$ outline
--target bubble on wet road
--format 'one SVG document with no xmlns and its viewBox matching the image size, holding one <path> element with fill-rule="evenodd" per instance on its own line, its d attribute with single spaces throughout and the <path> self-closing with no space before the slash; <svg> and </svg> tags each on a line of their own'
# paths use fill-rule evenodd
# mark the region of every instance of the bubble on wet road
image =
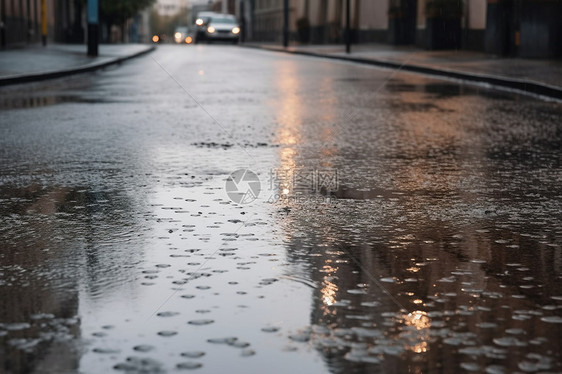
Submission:
<svg viewBox="0 0 562 374">
<path fill-rule="evenodd" d="M 201 368 L 203 366 L 201 363 L 195 362 L 181 362 L 183 363 L 179 363 L 175 366 L 179 369 L 188 370 L 192 370 Z"/>
<path fill-rule="evenodd" d="M 191 358 L 199 358 L 204 356 L 205 354 L 205 352 L 201 351 L 191 351 L 187 352 L 182 352 L 180 355 L 184 357 Z"/>
<path fill-rule="evenodd" d="M 29 323 L 25 322 L 20 322 L 16 323 L 9 323 L 4 325 L 4 329 L 8 330 L 9 331 L 15 331 L 24 330 L 30 328 L 31 326 Z"/>
<path fill-rule="evenodd" d="M 56 317 L 52 314 L 48 313 L 37 313 L 39 314 L 35 314 L 31 315 L 31 319 L 34 320 L 51 319 L 55 318 Z"/>
<path fill-rule="evenodd" d="M 120 351 L 119 349 L 109 348 L 94 348 L 92 351 L 96 353 L 105 354 L 115 354 L 120 353 Z"/>
<path fill-rule="evenodd" d="M 121 371 L 139 373 L 164 373 L 163 364 L 156 360 L 149 358 L 132 357 L 128 357 L 125 363 L 119 363 L 112 367 L 116 370 Z"/>
<path fill-rule="evenodd" d="M 194 320 L 188 321 L 188 324 L 192 325 L 201 326 L 210 324 L 214 323 L 214 320 L 210 319 L 196 319 L 198 320 Z"/>
<path fill-rule="evenodd" d="M 510 347 L 514 346 L 519 347 L 527 346 L 527 343 L 518 339 L 514 337 L 508 336 L 505 337 L 497 338 L 492 339 L 494 343 L 501 346 Z"/>
<path fill-rule="evenodd" d="M 390 283 L 394 283 L 398 280 L 394 277 L 384 277 L 380 279 L 381 282 Z"/>
<path fill-rule="evenodd" d="M 222 338 L 213 338 L 207 339 L 207 343 L 208 342 L 212 344 L 231 344 L 237 340 L 239 338 L 235 337 L 226 337 Z"/>
<path fill-rule="evenodd" d="M 170 337 L 178 334 L 176 333 L 178 332 L 169 330 L 165 330 L 163 331 L 159 331 L 157 334 L 163 337 Z"/>
<path fill-rule="evenodd" d="M 246 342 L 242 342 L 237 340 L 238 341 L 235 341 L 230 344 L 229 345 L 233 347 L 240 348 L 245 348 L 250 346 L 250 343 Z"/>
<path fill-rule="evenodd" d="M 363 301 L 365 302 L 361 302 L 361 306 L 368 307 L 373 307 L 373 308 L 381 305 L 381 303 L 377 301 Z"/>
<path fill-rule="evenodd" d="M 261 330 L 261 331 L 269 333 L 271 333 L 279 331 L 281 329 L 278 327 L 263 327 Z"/>
<path fill-rule="evenodd" d="M 558 324 L 562 323 L 562 317 L 558 316 L 544 316 L 546 317 L 541 317 L 541 321 L 548 323 Z"/>
<path fill-rule="evenodd" d="M 357 295 L 363 294 L 367 294 L 369 292 L 365 289 L 349 289 L 348 288 L 347 293 Z"/>
<path fill-rule="evenodd" d="M 475 363 L 463 362 L 465 363 L 460 363 L 460 367 L 468 371 L 478 371 L 481 369 L 479 365 Z"/>
<path fill-rule="evenodd" d="M 257 353 L 254 350 L 250 349 L 243 349 L 240 354 L 240 356 L 245 357 L 249 357 L 254 355 Z"/>
<path fill-rule="evenodd" d="M 140 352 L 147 353 L 145 352 L 149 352 L 153 350 L 154 350 L 154 346 L 150 345 L 138 345 L 133 347 L 133 350 Z"/>
<path fill-rule="evenodd" d="M 497 327 L 499 326 L 495 323 L 489 322 L 482 322 L 477 324 L 476 325 L 476 326 L 482 329 L 492 329 Z"/>
<path fill-rule="evenodd" d="M 165 311 L 164 312 L 160 312 L 156 314 L 159 317 L 172 317 L 180 314 L 179 312 Z"/>
<path fill-rule="evenodd" d="M 349 352 L 345 354 L 344 358 L 349 361 L 354 362 L 360 363 L 379 364 L 382 360 L 376 356 L 371 356 L 367 351 L 366 347 L 362 346 L 353 346 Z"/>
<path fill-rule="evenodd" d="M 303 330 L 294 334 L 289 335 L 289 339 L 290 339 L 297 342 L 308 342 L 310 339 L 311 334 L 311 330 L 310 329 L 307 329 Z"/>
</svg>

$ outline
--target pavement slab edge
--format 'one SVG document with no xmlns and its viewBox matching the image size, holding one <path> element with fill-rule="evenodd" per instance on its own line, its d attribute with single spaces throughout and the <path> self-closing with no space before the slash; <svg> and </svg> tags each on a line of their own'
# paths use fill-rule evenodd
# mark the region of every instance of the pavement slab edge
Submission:
<svg viewBox="0 0 562 374">
<path fill-rule="evenodd" d="M 456 79 L 469 82 L 487 84 L 493 87 L 514 90 L 526 94 L 537 95 L 542 97 L 551 99 L 562 100 L 562 87 L 553 86 L 528 80 L 518 79 L 502 76 L 467 72 L 455 70 L 451 70 L 427 66 L 381 60 L 370 58 L 365 58 L 349 56 L 334 55 L 308 51 L 286 49 L 279 47 L 272 47 L 256 45 L 245 45 L 245 47 L 298 55 L 352 62 L 411 72 Z"/>
<path fill-rule="evenodd" d="M 5 86 L 9 85 L 34 82 L 58 78 L 83 73 L 90 72 L 105 68 L 112 65 L 121 63 L 133 58 L 146 54 L 155 50 L 156 46 L 149 46 L 145 49 L 128 55 L 113 58 L 109 60 L 94 62 L 74 67 L 56 70 L 14 75 L 5 77 L 0 77 L 0 86 Z"/>
</svg>

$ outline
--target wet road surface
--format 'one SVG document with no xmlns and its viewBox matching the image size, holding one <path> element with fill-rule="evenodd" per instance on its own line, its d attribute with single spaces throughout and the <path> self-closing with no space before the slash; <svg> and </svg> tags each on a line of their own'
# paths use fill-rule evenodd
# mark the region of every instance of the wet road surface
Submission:
<svg viewBox="0 0 562 374">
<path fill-rule="evenodd" d="M 0 89 L 0 371 L 11 373 L 153 373 L 191 370 L 208 373 L 323 373 L 560 372 L 562 368 L 562 168 L 562 104 L 365 66 L 220 45 L 191 47 L 161 46 L 155 53 L 98 73 L 42 83 Z M 259 196 L 255 201 L 239 204 L 227 183 L 230 173 L 247 168 L 258 175 Z M 257 194 L 256 182 L 242 179 L 234 185 Z"/>
</svg>

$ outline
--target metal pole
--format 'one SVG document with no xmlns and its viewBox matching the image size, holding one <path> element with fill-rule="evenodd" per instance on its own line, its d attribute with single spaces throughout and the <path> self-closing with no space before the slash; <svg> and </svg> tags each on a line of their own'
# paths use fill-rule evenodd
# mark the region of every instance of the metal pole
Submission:
<svg viewBox="0 0 562 374">
<path fill-rule="evenodd" d="M 5 49 L 6 45 L 6 22 L 5 11 L 6 13 L 5 6 L 5 0 L 0 0 L 0 47 Z"/>
<path fill-rule="evenodd" d="M 345 33 L 346 53 L 350 54 L 351 48 L 351 41 L 350 20 L 350 0 L 346 0 L 346 20 Z"/>
<path fill-rule="evenodd" d="M 283 47 L 288 47 L 289 35 L 289 2 L 288 0 L 284 0 L 283 3 Z"/>
<path fill-rule="evenodd" d="M 99 43 L 98 36 L 99 18 L 98 13 L 99 13 L 98 4 L 98 0 L 88 0 L 87 8 L 88 30 L 88 50 L 87 52 L 88 56 L 94 57 L 98 56 L 98 47 Z"/>
<path fill-rule="evenodd" d="M 41 36 L 42 41 L 42 45 L 45 46 L 47 45 L 47 17 L 46 0 L 41 0 L 41 28 L 42 38 Z"/>
<path fill-rule="evenodd" d="M 27 17 L 27 28 L 26 32 L 27 38 L 27 42 L 29 43 L 31 42 L 32 32 L 32 24 L 31 9 L 31 5 L 30 0 L 27 0 L 26 8 L 27 12 L 26 19 Z"/>
</svg>

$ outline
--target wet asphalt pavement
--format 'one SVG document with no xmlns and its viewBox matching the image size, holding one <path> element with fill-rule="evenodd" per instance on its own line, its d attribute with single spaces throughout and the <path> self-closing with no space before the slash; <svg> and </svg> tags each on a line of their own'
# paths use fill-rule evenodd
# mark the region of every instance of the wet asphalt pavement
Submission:
<svg viewBox="0 0 562 374">
<path fill-rule="evenodd" d="M 355 373 L 562 372 L 562 104 L 372 67 L 221 45 L 204 46 L 160 46 L 156 52 L 108 70 L 54 81 L 0 89 L 0 373 L 150 373 L 191 371 L 205 373 Z M 227 179 L 238 169 L 256 172 L 257 180 L 242 178 Z M 259 194 L 255 201 L 250 193 L 241 204 L 233 187 Z"/>
</svg>

